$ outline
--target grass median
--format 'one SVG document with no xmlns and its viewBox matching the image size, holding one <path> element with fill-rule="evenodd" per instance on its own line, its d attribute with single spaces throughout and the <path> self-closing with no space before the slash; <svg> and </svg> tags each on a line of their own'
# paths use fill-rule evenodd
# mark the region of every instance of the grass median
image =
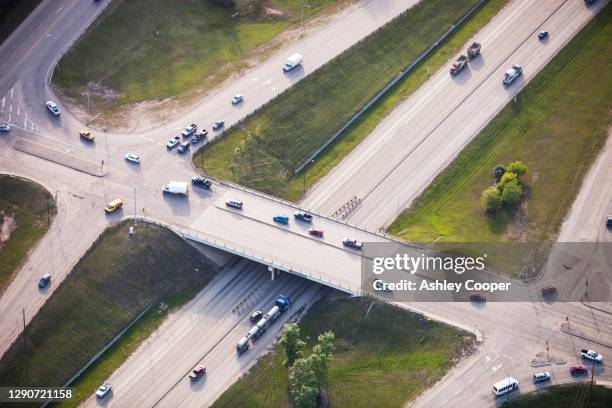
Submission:
<svg viewBox="0 0 612 408">
<path fill-rule="evenodd" d="M 133 235 L 128 234 L 129 223 L 125 222 L 108 229 L 54 292 L 16 341 L 0 360 L 0 386 L 58 386 L 63 384 L 108 342 L 132 321 L 142 311 L 153 302 L 163 302 L 172 307 L 182 305 L 198 293 L 214 275 L 213 268 L 206 263 L 198 251 L 168 230 L 142 223 Z M 95 375 L 83 378 L 77 389 L 81 398 L 90 395 L 101 380 L 105 380 L 162 321 L 155 306 L 91 369 Z"/>
<path fill-rule="evenodd" d="M 272 101 L 260 111 L 194 156 L 194 164 L 206 173 L 291 200 L 297 200 L 304 192 L 304 185 L 310 186 L 322 177 L 372 131 L 377 124 L 388 115 L 395 105 L 412 93 L 427 80 L 429 72 L 437 70 L 480 28 L 486 24 L 505 4 L 505 0 L 493 0 L 487 3 L 418 67 L 371 109 L 308 168 L 306 177 L 293 175 L 294 170 L 393 77 L 426 49 L 457 20 L 477 3 L 472 0 L 446 2 L 439 0 L 426 0 L 415 6 L 390 23 L 303 80 Z"/>
<path fill-rule="evenodd" d="M 85 92 L 89 92 L 92 116 L 101 112 L 108 116 L 139 102 L 175 98 L 179 101 L 190 100 L 207 92 L 220 82 L 252 65 L 266 54 L 273 39 L 290 26 L 297 27 L 301 18 L 303 0 L 277 0 L 269 2 L 238 0 L 206 0 L 198 1 L 176 0 L 131 0 L 113 2 L 92 27 L 60 61 L 53 77 L 54 85 L 86 112 L 88 101 Z M 304 8 L 304 18 L 318 14 L 346 0 L 309 0 L 310 7 Z M 240 18 L 232 18 L 233 13 L 239 13 Z"/>
<path fill-rule="evenodd" d="M 56 213 L 53 196 L 40 185 L 27 180 L 6 175 L 0 175 L 0 294 L 8 287 L 18 269 L 25 261 L 28 253 L 45 234 Z"/>
<path fill-rule="evenodd" d="M 445 241 L 466 242 L 483 242 L 545 240 L 555 237 L 580 188 L 582 180 L 605 142 L 612 119 L 612 72 L 609 68 L 612 62 L 612 8 L 609 4 L 523 89 L 514 102 L 505 107 L 458 157 L 390 227 L 389 232 L 404 239 L 419 242 L 426 242 L 440 238 Z M 493 184 L 493 168 L 498 164 L 505 164 L 516 160 L 524 162 L 529 169 L 525 179 L 527 198 L 518 209 L 497 211 L 494 215 L 487 215 L 480 205 L 480 195 L 485 188 Z"/>
<path fill-rule="evenodd" d="M 352 298 L 318 302 L 302 320 L 300 324 L 302 332 L 307 338 L 307 348 L 311 347 L 320 333 L 331 329 L 336 337 L 335 344 L 336 348 L 329 369 L 329 385 L 326 390 L 330 405 L 338 407 L 360 406 L 388 408 L 404 406 L 406 401 L 414 399 L 426 388 L 441 378 L 457 359 L 471 350 L 472 337 L 468 334 L 408 312 L 385 304 L 373 303 L 365 298 Z M 212 407 L 291 407 L 287 369 L 283 364 L 283 356 L 280 347 L 276 346 L 273 352 L 264 357 L 241 379 L 230 387 L 215 403 Z"/>
</svg>

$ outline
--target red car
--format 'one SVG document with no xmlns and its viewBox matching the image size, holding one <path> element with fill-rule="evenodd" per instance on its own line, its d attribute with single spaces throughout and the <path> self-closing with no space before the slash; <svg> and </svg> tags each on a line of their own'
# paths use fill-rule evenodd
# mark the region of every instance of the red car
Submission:
<svg viewBox="0 0 612 408">
<path fill-rule="evenodd" d="M 542 296 L 553 296 L 555 293 L 556 295 L 557 290 L 556 286 L 552 285 L 551 285 L 549 286 L 548 286 L 541 288 L 541 292 Z"/>
<path fill-rule="evenodd" d="M 323 230 L 319 229 L 318 229 L 313 228 L 309 230 L 309 235 L 321 238 L 323 237 Z"/>
<path fill-rule="evenodd" d="M 194 370 L 190 373 L 189 377 L 191 381 L 196 381 L 203 377 L 206 373 L 206 368 L 202 366 L 198 366 L 197 368 L 193 369 Z"/>
<path fill-rule="evenodd" d="M 570 372 L 572 376 L 586 375 L 588 372 L 587 367 L 581 364 L 577 364 L 575 365 L 570 367 Z"/>
</svg>

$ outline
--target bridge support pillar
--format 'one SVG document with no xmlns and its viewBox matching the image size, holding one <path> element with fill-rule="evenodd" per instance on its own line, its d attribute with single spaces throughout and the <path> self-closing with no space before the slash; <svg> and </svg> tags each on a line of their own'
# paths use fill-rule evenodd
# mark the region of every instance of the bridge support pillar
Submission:
<svg viewBox="0 0 612 408">
<path fill-rule="evenodd" d="M 274 280 L 275 276 L 276 269 L 274 267 L 270 266 L 269 265 L 268 269 L 271 273 L 271 280 Z"/>
</svg>

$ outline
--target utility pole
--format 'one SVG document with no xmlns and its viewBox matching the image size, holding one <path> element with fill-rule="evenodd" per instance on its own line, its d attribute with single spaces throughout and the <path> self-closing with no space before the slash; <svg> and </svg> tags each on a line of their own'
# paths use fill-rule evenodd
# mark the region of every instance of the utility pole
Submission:
<svg viewBox="0 0 612 408">
<path fill-rule="evenodd" d="M 136 228 L 137 222 L 137 212 L 136 207 L 137 209 L 136 202 L 137 198 L 136 191 L 136 187 L 134 187 L 134 225 Z"/>
<path fill-rule="evenodd" d="M 25 307 L 23 307 L 22 310 L 23 328 L 22 337 L 23 335 L 24 342 L 24 346 L 27 351 L 27 345 L 26 330 L 25 311 Z"/>
<path fill-rule="evenodd" d="M 302 35 L 304 35 L 304 8 L 306 7 L 311 8 L 311 6 L 305 2 L 304 2 L 302 7 L 301 10 L 301 27 Z"/>
<path fill-rule="evenodd" d="M 592 360 L 592 364 L 591 379 L 589 387 L 589 407 L 592 407 L 592 395 L 594 378 L 595 360 Z"/>
<path fill-rule="evenodd" d="M 48 221 L 48 228 L 50 225 L 50 207 L 49 198 L 50 197 L 46 196 L 47 205 Z"/>
</svg>

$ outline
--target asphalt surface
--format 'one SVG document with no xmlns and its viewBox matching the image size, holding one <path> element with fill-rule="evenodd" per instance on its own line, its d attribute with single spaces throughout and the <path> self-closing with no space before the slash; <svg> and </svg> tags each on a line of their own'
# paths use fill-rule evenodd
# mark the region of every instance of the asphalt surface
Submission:
<svg viewBox="0 0 612 408">
<path fill-rule="evenodd" d="M 581 189 L 572 207 L 569 215 L 562 226 L 558 241 L 563 242 L 612 242 L 612 231 L 606 225 L 607 216 L 612 216 L 612 171 L 612 137 L 609 131 L 607 142 L 583 181 Z"/>
<path fill-rule="evenodd" d="M 229 124 L 255 107 L 256 100 L 241 87 L 246 100 L 241 110 L 233 110 L 228 99 L 235 91 L 224 87 L 217 92 L 219 111 L 203 102 L 202 106 L 160 129 L 129 135 L 95 132 L 95 143 L 83 143 L 76 135 L 82 125 L 64 110 L 60 118 L 52 118 L 45 110 L 44 101 L 53 97 L 45 83 L 58 50 L 65 49 L 100 11 L 100 6 L 87 2 L 47 0 L 19 29 L 21 42 L 11 37 L 0 50 L 12 58 L 13 64 L 0 64 L 0 93 L 3 97 L 2 120 L 8 115 L 17 126 L 9 135 L 0 135 L 0 170 L 32 178 L 58 194 L 59 216 L 0 300 L 0 353 L 4 352 L 21 329 L 21 314 L 23 307 L 28 322 L 106 225 L 134 213 L 187 229 L 229 227 L 234 234 L 247 235 L 267 251 L 274 237 L 282 244 L 289 238 L 296 256 L 311 245 L 324 246 L 331 256 L 355 258 L 337 245 L 341 236 L 364 233 L 338 223 L 326 220 L 324 244 L 304 236 L 304 230 L 292 223 L 288 230 L 272 224 L 270 211 L 290 212 L 292 208 L 262 197 L 250 196 L 245 203 L 245 216 L 238 218 L 221 207 L 225 198 L 244 193 L 215 183 L 211 192 L 192 188 L 190 198 L 162 197 L 161 186 L 171 180 L 187 181 L 192 174 L 190 158 L 165 149 L 164 142 L 186 124 L 224 117 Z M 254 352 L 237 359 L 233 347 L 249 326 L 235 310 L 254 289 L 269 282 L 269 273 L 247 262 L 225 271 L 181 311 L 171 317 L 111 378 L 116 392 L 104 404 L 128 407 L 137 402 L 143 406 L 208 405 L 242 374 L 270 344 L 274 331 L 256 343 Z M 415 183 L 414 194 L 434 177 L 495 113 L 491 105 L 507 103 L 523 82 L 504 92 L 500 80 L 506 61 L 530 57 L 523 80 L 528 80 L 605 2 L 585 12 L 581 0 L 566 2 L 548 21 L 552 38 L 544 45 L 529 36 L 538 31 L 546 12 L 559 3 L 514 1 L 477 36 L 484 46 L 482 59 L 452 81 L 444 67 L 410 100 L 417 111 L 420 104 L 436 107 L 413 117 L 410 123 L 427 128 L 447 126 L 435 112 L 452 109 L 446 94 L 458 104 L 467 86 L 478 88 L 450 114 L 463 113 L 463 120 L 451 126 L 453 140 L 438 140 L 435 157 L 428 157 L 421 172 L 408 173 L 400 166 L 385 179 L 354 213 L 352 221 L 378 230 L 394 211 L 388 205 L 397 202 L 381 192 L 393 184 L 398 192 L 397 174 Z M 576 360 L 576 350 L 589 343 L 558 331 L 558 325 L 571 315 L 571 323 L 595 338 L 610 338 L 609 316 L 581 305 L 525 303 L 474 306 L 467 304 L 432 303 L 407 305 L 445 322 L 476 332 L 484 341 L 478 352 L 416 403 L 431 406 L 491 403 L 490 385 L 507 371 L 521 381 L 521 389 L 526 391 L 532 356 L 543 350 L 546 339 L 570 362 Z M 416 147 L 417 139 L 398 140 L 378 133 L 388 120 L 351 155 L 321 185 L 337 178 L 348 185 L 354 182 L 345 168 L 345 162 L 359 163 L 355 156 L 366 162 L 377 176 L 363 184 L 374 185 L 393 160 L 376 164 L 378 143 L 394 149 L 391 156 L 398 160 L 405 145 Z M 297 304 L 308 305 L 317 298 L 320 286 L 283 273 L 262 297 L 240 310 L 246 312 L 270 303 L 279 292 L 293 293 Z M 97 177 L 10 148 L 19 139 L 35 143 L 65 159 L 66 154 L 98 166 L 105 177 Z M 323 193 L 318 186 L 305 202 L 308 206 L 327 214 L 345 199 L 342 184 Z M 210 372 L 203 382 L 191 387 L 184 377 L 202 360 Z M 124 199 L 124 209 L 106 217 L 102 207 L 116 196 Z M 36 284 L 40 274 L 52 270 L 53 282 L 48 292 L 39 293 Z M 385 13 L 374 1 L 362 3 L 367 12 L 359 17 L 366 20 Z M 140 165 L 127 164 L 122 157 L 130 150 L 143 158 Z M 276 71 L 285 57 L 278 55 L 262 65 Z M 488 86 L 492 93 L 475 106 L 473 100 Z M 555 382 L 567 379 L 561 367 L 555 367 Z M 314 59 L 307 48 L 305 52 L 305 70 Z M 597 378 L 609 379 L 605 366 L 597 372 Z M 370 197 L 378 197 L 380 206 L 369 205 Z M 398 107 L 392 116 L 406 109 L 408 101 Z M 332 19 L 328 26 L 343 23 L 347 16 L 339 20 Z M 403 162 L 418 161 L 424 151 Z M 400 191 L 400 202 L 408 203 L 408 197 Z M 321 45 L 321 50 L 335 44 L 335 40 Z M 389 10 L 401 3 L 388 1 Z M 265 239 L 258 239 L 260 230 L 267 234 Z M 226 117 L 226 108 L 237 116 Z M 411 131 L 406 123 L 400 132 Z M 319 201 L 326 194 L 334 199 Z M 428 146 L 429 136 L 419 146 Z M 235 276 L 235 285 L 225 282 Z M 490 47 L 498 41 L 502 49 Z M 263 101 L 267 94 L 258 89 Z M 203 219 L 207 212 L 212 220 Z"/>
<path fill-rule="evenodd" d="M 302 202 L 305 207 L 314 208 L 323 213 L 332 214 L 355 195 L 363 201 L 346 219 L 353 224 L 374 228 L 386 227 L 407 207 L 480 131 L 546 64 L 607 2 L 601 0 L 588 9 L 581 0 L 548 0 L 535 2 L 528 0 L 515 0 L 503 9 L 491 22 L 464 45 L 463 50 L 474 41 L 482 43 L 481 55 L 473 60 L 468 67 L 452 78 L 447 70 L 451 62 L 433 75 L 421 88 L 403 102 L 355 149 L 320 182 L 313 187 Z M 505 71 L 514 64 L 522 65 L 525 73 L 511 86 L 505 89 L 501 82 Z M 536 34 L 543 29 L 551 33 L 547 40 L 539 41 Z"/>
</svg>

